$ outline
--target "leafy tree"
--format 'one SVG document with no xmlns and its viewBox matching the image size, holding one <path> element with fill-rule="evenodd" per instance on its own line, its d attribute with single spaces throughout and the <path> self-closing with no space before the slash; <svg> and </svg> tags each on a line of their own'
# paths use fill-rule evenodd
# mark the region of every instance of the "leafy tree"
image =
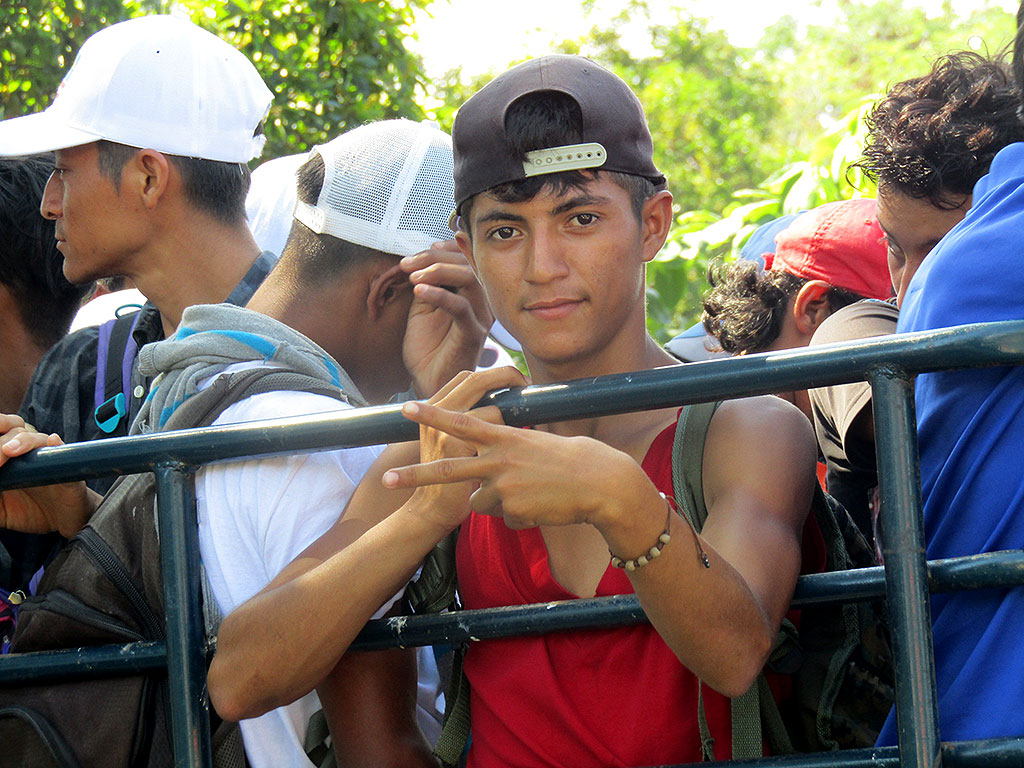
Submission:
<svg viewBox="0 0 1024 768">
<path fill-rule="evenodd" d="M 0 119 L 34 112 L 46 106 L 82 42 L 97 29 L 127 18 L 173 9 L 234 45 L 252 60 L 275 96 L 267 124 L 267 157 L 300 152 L 317 143 L 323 143 L 346 129 L 370 120 L 401 116 L 420 118 L 424 112 L 418 104 L 423 84 L 421 60 L 404 46 L 415 11 L 428 5 L 430 0 L 237 0 L 219 3 L 185 0 L 170 3 L 161 0 L 27 0 L 21 3 L 0 4 Z"/>
<path fill-rule="evenodd" d="M 789 15 L 767 29 L 757 48 L 757 55 L 770 79 L 770 87 L 780 104 L 770 141 L 795 152 L 786 159 L 794 160 L 814 143 L 823 126 L 854 109 L 866 94 L 885 92 L 892 83 L 924 74 L 938 56 L 952 51 L 972 49 L 993 56 L 1003 51 L 1015 35 L 1016 23 L 1013 14 L 990 0 L 979 2 L 966 16 L 956 13 L 950 0 L 942 0 L 939 13 L 928 13 L 924 8 L 897 0 L 839 0 L 835 22 L 805 26 Z M 815 0 L 807 5 L 820 6 L 822 0 Z"/>
</svg>

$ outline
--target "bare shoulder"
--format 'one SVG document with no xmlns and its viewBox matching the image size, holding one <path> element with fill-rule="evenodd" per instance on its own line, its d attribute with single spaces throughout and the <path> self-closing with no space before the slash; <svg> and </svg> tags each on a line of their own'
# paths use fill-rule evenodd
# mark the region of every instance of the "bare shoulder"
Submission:
<svg viewBox="0 0 1024 768">
<path fill-rule="evenodd" d="M 761 396 L 724 402 L 717 411 L 710 425 L 705 446 L 703 472 L 705 494 L 709 502 L 716 496 L 731 495 L 738 489 L 745 489 L 754 495 L 780 498 L 808 498 L 815 479 L 814 469 L 817 457 L 813 430 L 809 421 L 795 406 L 775 396 Z"/>
<path fill-rule="evenodd" d="M 814 438 L 813 429 L 808 419 L 793 405 L 779 397 L 765 395 L 726 401 L 721 404 L 712 420 L 707 439 L 710 449 L 717 443 L 747 442 L 752 439 L 765 439 L 762 448 L 768 449 L 780 442 L 808 443 L 813 450 Z"/>
</svg>

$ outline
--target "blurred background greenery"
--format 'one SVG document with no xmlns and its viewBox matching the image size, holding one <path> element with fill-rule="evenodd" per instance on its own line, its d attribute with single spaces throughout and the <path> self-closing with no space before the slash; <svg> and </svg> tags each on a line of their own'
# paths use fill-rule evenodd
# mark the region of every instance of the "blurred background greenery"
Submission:
<svg viewBox="0 0 1024 768">
<path fill-rule="evenodd" d="M 997 55 L 1010 43 L 1016 25 L 1011 10 L 993 0 L 935 2 L 928 9 L 895 0 L 831 0 L 831 21 L 817 25 L 789 15 L 766 27 L 755 45 L 739 46 L 680 1 L 671 19 L 648 22 L 644 53 L 637 55 L 626 45 L 625 27 L 653 18 L 647 0 L 622 0 L 614 16 L 593 0 L 584 0 L 580 9 L 591 31 L 555 45 L 555 51 L 583 53 L 614 70 L 633 86 L 647 110 L 658 165 L 667 175 L 676 203 L 676 222 L 668 245 L 648 270 L 649 328 L 663 342 L 698 319 L 708 264 L 712 259 L 732 257 L 757 225 L 778 216 L 837 199 L 873 195 L 874 189 L 846 166 L 860 154 L 864 114 L 888 84 L 923 74 L 937 55 L 962 48 Z M 365 121 L 398 116 L 434 119 L 448 130 L 458 106 L 492 74 L 465 74 L 461 67 L 429 78 L 415 46 L 417 20 L 447 0 L 234 0 L 214 3 L 191 0 L 26 0 L 0 4 L 0 119 L 45 108 L 82 41 L 99 28 L 126 18 L 154 12 L 179 12 L 235 45 L 253 61 L 276 96 L 267 124 L 268 143 L 262 159 L 301 152 Z M 495 11 L 514 12 L 514 5 L 495 1 Z M 808 8 L 820 6 L 824 0 L 808 0 Z"/>
</svg>

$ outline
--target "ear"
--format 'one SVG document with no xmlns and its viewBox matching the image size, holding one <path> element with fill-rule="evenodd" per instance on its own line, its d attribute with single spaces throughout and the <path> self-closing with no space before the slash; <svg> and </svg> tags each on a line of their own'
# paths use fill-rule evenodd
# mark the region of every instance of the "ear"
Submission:
<svg viewBox="0 0 1024 768">
<path fill-rule="evenodd" d="M 395 262 L 383 271 L 371 273 L 369 286 L 366 297 L 367 315 L 371 321 L 377 321 L 383 314 L 385 310 L 405 293 L 411 289 L 407 274 L 401 267 L 399 263 Z"/>
<path fill-rule="evenodd" d="M 826 294 L 831 286 L 828 282 L 820 280 L 810 280 L 801 287 L 793 301 L 793 312 L 796 326 L 800 333 L 810 337 L 821 323 L 832 313 L 831 308 Z"/>
<path fill-rule="evenodd" d="M 464 256 L 471 267 L 475 274 L 479 277 L 476 266 L 473 251 L 473 244 L 472 239 L 469 233 L 462 228 L 455 233 L 455 240 Z"/>
<path fill-rule="evenodd" d="M 645 202 L 642 208 L 640 221 L 643 246 L 643 262 L 650 262 L 658 253 L 666 241 L 673 221 L 672 196 L 668 190 L 662 190 L 654 195 Z"/>
<path fill-rule="evenodd" d="M 155 208 L 165 193 L 169 185 L 172 169 L 170 162 L 163 153 L 150 149 L 143 149 L 138 152 L 126 167 L 125 174 L 130 176 L 127 182 L 131 184 L 131 188 L 137 191 L 145 207 L 151 209 Z M 126 177 L 122 175 L 122 186 L 126 183 Z"/>
</svg>

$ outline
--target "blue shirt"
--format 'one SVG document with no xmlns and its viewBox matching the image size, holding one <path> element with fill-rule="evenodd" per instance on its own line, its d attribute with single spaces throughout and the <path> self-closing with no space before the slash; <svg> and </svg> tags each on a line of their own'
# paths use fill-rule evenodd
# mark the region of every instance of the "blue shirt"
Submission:
<svg viewBox="0 0 1024 768">
<path fill-rule="evenodd" d="M 915 385 L 927 556 L 933 559 L 1024 547 L 1024 367 L 1001 367 L 919 375 Z M 933 250 L 911 282 L 899 316 L 897 332 L 924 331 L 970 323 L 1024 319 L 1024 142 L 1000 150 L 989 171 L 975 186 L 972 208 L 964 219 Z M 932 611 L 941 740 L 1024 736 L 1024 586 L 1008 590 L 967 591 L 933 596 Z M 895 716 L 890 715 L 878 743 L 896 744 Z"/>
</svg>

